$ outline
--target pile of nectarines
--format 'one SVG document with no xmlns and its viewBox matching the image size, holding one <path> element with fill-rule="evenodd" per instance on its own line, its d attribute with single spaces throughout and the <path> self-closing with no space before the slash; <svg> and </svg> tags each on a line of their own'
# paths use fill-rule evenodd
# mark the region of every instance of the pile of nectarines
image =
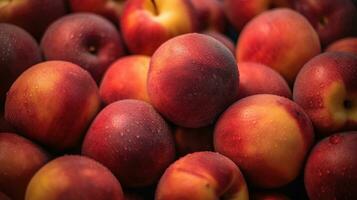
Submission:
<svg viewBox="0 0 357 200">
<path fill-rule="evenodd" d="M 357 200 L 357 3 L 353 0 L 0 0 L 0 200 L 245 200 L 251 199 L 262 200 Z"/>
</svg>

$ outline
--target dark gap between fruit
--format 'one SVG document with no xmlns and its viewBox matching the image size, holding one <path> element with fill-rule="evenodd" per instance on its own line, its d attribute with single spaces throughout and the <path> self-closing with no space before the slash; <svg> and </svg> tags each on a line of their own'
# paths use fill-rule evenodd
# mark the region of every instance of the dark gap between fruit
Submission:
<svg viewBox="0 0 357 200">
<path fill-rule="evenodd" d="M 344 100 L 343 104 L 344 106 L 344 108 L 349 109 L 353 108 L 352 107 L 352 101 L 348 100 Z"/>
</svg>

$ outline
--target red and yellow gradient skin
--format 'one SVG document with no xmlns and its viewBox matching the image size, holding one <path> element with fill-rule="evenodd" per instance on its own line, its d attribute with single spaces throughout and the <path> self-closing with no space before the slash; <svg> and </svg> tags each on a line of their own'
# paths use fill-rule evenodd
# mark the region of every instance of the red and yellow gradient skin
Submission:
<svg viewBox="0 0 357 200">
<path fill-rule="evenodd" d="M 22 134 L 54 150 L 60 151 L 71 148 L 78 144 L 87 127 L 98 111 L 100 104 L 100 99 L 98 89 L 95 82 L 87 71 L 74 64 L 63 61 L 48 61 L 33 66 L 24 72 L 14 83 L 10 89 L 7 96 L 5 108 L 5 119 Z"/>
<path fill-rule="evenodd" d="M 157 48 L 163 43 L 169 39 L 181 34 L 197 31 L 197 21 L 193 6 L 189 0 L 131 0 L 125 4 L 121 18 L 121 28 L 124 40 L 131 53 L 136 54 L 152 55 Z"/>
<path fill-rule="evenodd" d="M 353 54 L 357 56 L 357 37 L 351 37 L 347 38 L 344 38 L 336 41 L 331 44 L 327 47 L 325 51 L 330 52 L 335 52 L 333 51 L 342 52 L 348 52 Z"/>
<path fill-rule="evenodd" d="M 320 141 L 312 150 L 307 161 L 304 173 L 304 180 L 305 186 L 309 199 L 313 200 L 328 199 L 357 199 L 356 184 L 357 186 L 357 159 L 356 155 L 357 149 L 357 131 L 352 131 L 350 132 L 345 132 L 337 133 Z"/>
<path fill-rule="evenodd" d="M 98 161 L 110 169 L 118 179 L 124 187 L 137 187 L 148 186 L 155 183 L 166 169 L 175 159 L 175 149 L 173 137 L 168 125 L 150 104 L 142 101 L 129 99 L 131 100 L 123 100 L 112 103 L 102 110 L 97 116 L 93 122 L 87 133 L 82 146 L 82 154 L 92 158 Z"/>
<path fill-rule="evenodd" d="M 187 154 L 196 152 L 201 151 L 213 151 L 213 126 L 209 126 L 207 127 L 197 128 L 193 129 L 189 128 L 177 127 L 174 132 L 174 135 L 176 147 L 176 151 L 178 155 L 179 156 L 183 156 Z"/>
<path fill-rule="evenodd" d="M 110 20 L 116 24 L 117 24 L 121 14 L 124 4 L 127 0 L 85 0 L 87 1 L 79 0 L 69 0 L 70 6 L 72 11 L 75 12 L 90 12 L 98 14 L 103 16 Z"/>
<path fill-rule="evenodd" d="M 49 160 L 48 154 L 40 147 L 29 140 L 13 133 L 0 133 L 0 191 L 3 192 L 13 200 L 23 200 L 25 196 L 25 192 L 28 184 L 33 175 Z M 1 196 L 0 194 L 0 199 L 3 200 Z"/>
<path fill-rule="evenodd" d="M 148 71 L 150 63 L 150 57 L 141 55 L 133 55 L 131 56 L 123 57 L 119 59 L 110 66 L 106 72 L 102 80 L 100 87 L 100 95 L 105 104 L 109 104 L 116 101 L 126 99 L 136 99 L 145 101 L 149 103 L 149 99 L 147 91 L 147 79 Z"/>
<path fill-rule="evenodd" d="M 223 2 L 219 0 L 191 0 L 192 3 L 196 12 L 196 13 L 198 20 L 198 30 L 201 31 L 215 31 L 221 33 L 225 33 L 226 29 L 227 31 L 228 22 L 224 12 L 223 6 Z"/>
<path fill-rule="evenodd" d="M 113 174 L 105 167 L 99 163 L 89 158 L 82 156 L 70 156 L 66 156 L 58 157 L 41 168 L 34 176 L 31 180 L 27 188 L 25 200 L 102 200 L 124 200 L 122 189 L 120 184 Z"/>
<path fill-rule="evenodd" d="M 237 200 L 248 200 L 248 192 L 245 180 L 238 167 L 228 158 L 218 153 L 205 151 L 207 152 L 198 152 L 186 155 L 178 160 L 169 167 L 161 178 L 157 187 L 155 199 L 158 200 L 190 200 L 197 199 L 214 200 L 218 199 Z"/>
<path fill-rule="evenodd" d="M 315 57 L 306 64 L 298 75 L 294 87 L 294 101 L 300 105 L 306 112 L 312 121 L 318 133 L 322 136 L 326 136 L 337 131 L 352 130 L 357 130 L 357 57 L 350 53 L 336 52 L 327 52 Z"/>
<path fill-rule="evenodd" d="M 276 9 L 262 13 L 249 22 L 242 31 L 237 44 L 236 55 L 238 62 L 255 62 L 267 65 L 277 71 L 292 85 L 298 72 L 307 61 L 321 52 L 320 42 L 317 33 L 305 18 L 300 14 L 292 10 L 283 8 L 285 9 Z"/>
<path fill-rule="evenodd" d="M 236 163 L 242 171 L 247 181 L 255 186 L 263 188 L 275 188 L 285 185 L 295 179 L 298 175 L 304 163 L 307 153 L 312 145 L 314 136 L 311 122 L 306 114 L 297 104 L 286 98 L 274 95 L 260 94 L 244 98 L 238 101 L 227 109 L 221 116 L 216 124 L 214 135 L 214 146 L 216 151 L 226 156 Z"/>
<path fill-rule="evenodd" d="M 238 69 L 240 77 L 238 92 L 238 97 L 239 99 L 256 94 L 272 94 L 282 96 L 288 98 L 292 98 L 292 93 L 287 83 L 283 77 L 278 73 L 272 69 L 262 64 L 249 62 L 242 62 L 238 64 Z"/>
<path fill-rule="evenodd" d="M 266 10 L 271 9 L 271 7 L 292 7 L 292 0 L 224 0 L 224 9 L 227 16 L 231 23 L 237 31 L 241 31 L 248 21 L 250 21 L 252 18 Z"/>
<path fill-rule="evenodd" d="M 237 99 L 237 91 L 238 73 L 235 60 L 229 49 L 219 42 L 211 37 L 203 34 L 192 33 L 176 37 L 163 44 L 155 53 L 152 57 L 149 70 L 147 87 L 150 100 L 156 109 L 165 117 L 177 125 L 188 128 L 197 128 L 207 126 L 212 123 L 221 112 Z"/>
</svg>

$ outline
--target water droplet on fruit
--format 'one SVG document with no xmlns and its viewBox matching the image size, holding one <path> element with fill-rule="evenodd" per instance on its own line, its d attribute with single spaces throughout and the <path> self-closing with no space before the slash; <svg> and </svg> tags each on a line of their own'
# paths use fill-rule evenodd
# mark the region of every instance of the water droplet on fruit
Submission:
<svg viewBox="0 0 357 200">
<path fill-rule="evenodd" d="M 138 139 L 141 137 L 138 135 L 134 136 Z"/>
<path fill-rule="evenodd" d="M 342 138 L 340 135 L 332 135 L 334 136 L 330 136 L 329 141 L 331 144 L 337 144 L 341 142 Z"/>
</svg>

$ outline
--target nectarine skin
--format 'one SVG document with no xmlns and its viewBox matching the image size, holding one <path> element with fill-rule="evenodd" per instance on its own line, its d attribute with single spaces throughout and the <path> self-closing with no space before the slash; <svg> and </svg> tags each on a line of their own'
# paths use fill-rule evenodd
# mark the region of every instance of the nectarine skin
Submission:
<svg viewBox="0 0 357 200">
<path fill-rule="evenodd" d="M 173 137 L 168 125 L 149 103 L 137 100 L 121 100 L 108 105 L 97 116 L 90 127 L 83 142 L 82 150 L 82 154 L 92 158 L 98 161 L 109 168 L 119 180 L 124 187 L 134 187 L 147 186 L 156 182 L 170 163 L 175 159 L 175 150 Z"/>
<path fill-rule="evenodd" d="M 228 22 L 223 8 L 223 2 L 219 0 L 191 0 L 192 4 L 194 8 L 199 22 L 198 25 L 198 30 L 201 31 L 207 31 L 207 30 L 219 32 L 224 34 L 226 31 L 228 26 Z"/>
<path fill-rule="evenodd" d="M 228 158 L 218 153 L 205 151 L 207 152 L 198 152 L 191 154 L 189 154 L 181 158 L 167 168 L 157 187 L 155 199 L 158 200 L 191 200 L 195 199 L 214 200 L 218 199 L 237 200 L 248 200 L 248 192 L 245 180 L 238 167 Z"/>
<path fill-rule="evenodd" d="M 47 27 L 54 21 L 67 13 L 65 1 L 61 0 L 22 0 L 21 1 L 15 0 L 6 0 L 1 2 L 0 9 L 0 22 L 4 22 L 14 24 L 23 28 L 30 33 L 37 39 L 40 40 Z"/>
<path fill-rule="evenodd" d="M 100 85 L 100 95 L 105 104 L 108 104 L 119 100 L 128 99 L 136 99 L 145 101 L 149 103 L 149 99 L 147 91 L 147 79 L 148 71 L 150 63 L 150 57 L 141 55 L 132 55 L 130 56 L 122 57 L 116 61 L 109 67 L 104 76 Z"/>
<path fill-rule="evenodd" d="M 348 38 L 344 38 L 336 41 L 331 44 L 327 47 L 325 51 L 330 52 L 334 51 L 341 52 L 347 52 L 352 53 L 357 56 L 357 37 L 350 37 Z"/>
<path fill-rule="evenodd" d="M 197 29 L 197 21 L 193 6 L 189 0 L 129 0 L 124 6 L 120 21 L 124 40 L 130 52 L 136 54 L 152 55 L 158 47 L 166 41 L 178 35 L 196 31 Z"/>
<path fill-rule="evenodd" d="M 231 39 L 225 35 L 216 31 L 207 31 L 203 32 L 203 33 L 212 37 L 220 42 L 226 46 L 232 53 L 233 54 L 235 54 L 235 45 Z"/>
<path fill-rule="evenodd" d="M 346 132 L 335 134 L 319 142 L 313 149 L 306 164 L 304 176 L 305 185 L 308 195 L 311 200 L 330 199 L 357 199 L 356 184 L 357 186 L 357 159 L 356 155 L 357 149 L 357 131 Z"/>
<path fill-rule="evenodd" d="M 214 146 L 216 151 L 226 156 L 236 163 L 242 171 L 248 183 L 261 188 L 274 188 L 282 186 L 294 180 L 298 175 L 303 165 L 308 152 L 313 143 L 314 134 L 312 125 L 310 120 L 301 107 L 289 99 L 280 96 L 267 94 L 258 94 L 241 99 L 229 107 L 220 117 L 216 124 L 214 134 Z"/>
<path fill-rule="evenodd" d="M 221 112 L 233 102 L 237 99 L 238 73 L 234 56 L 224 45 L 211 37 L 201 34 L 193 33 L 176 37 L 164 43 L 153 55 L 151 61 L 148 76 L 148 93 L 151 102 L 160 113 L 175 124 L 183 127 L 192 128 L 196 128 L 206 126 L 212 123 Z"/>
<path fill-rule="evenodd" d="M 118 20 L 120 17 L 123 7 L 124 4 L 126 0 L 85 0 L 87 1 L 79 0 L 69 0 L 70 7 L 73 12 L 90 12 L 98 14 L 103 16 L 112 21 L 113 23 L 118 24 Z"/>
<path fill-rule="evenodd" d="M 105 167 L 99 163 L 87 157 L 75 155 L 67 155 L 65 156 L 59 157 L 45 165 L 34 175 L 29 184 L 26 192 L 26 196 L 25 200 L 102 200 L 124 200 L 122 189 L 120 184 L 113 174 Z"/>
<path fill-rule="evenodd" d="M 49 156 L 41 147 L 27 139 L 14 133 L 0 133 L 0 190 L 10 197 L 14 200 L 23 200 L 25 196 L 25 192 L 28 184 L 33 176 L 42 166 L 46 164 L 49 159 Z"/>
<path fill-rule="evenodd" d="M 14 83 L 11 87 L 8 93 L 5 106 L 5 119 L 22 134 L 45 145 L 51 149 L 61 151 L 73 147 L 78 144 L 87 127 L 98 111 L 100 104 L 99 92 L 95 82 L 87 71 L 72 63 L 61 61 L 46 61 L 33 66 L 24 72 Z"/>
<path fill-rule="evenodd" d="M 292 0 L 248 0 L 250 1 L 244 0 L 225 0 L 223 1 L 224 5 L 224 9 L 227 16 L 231 23 L 234 27 L 237 32 L 241 31 L 246 24 L 248 22 L 257 15 L 263 12 L 272 8 L 273 7 L 293 7 Z"/>
<path fill-rule="evenodd" d="M 317 131 L 322 137 L 338 131 L 351 130 L 357 130 L 357 57 L 350 53 L 338 52 L 327 52 L 315 57 L 305 64 L 301 71 L 299 73 L 294 86 L 293 95 L 294 101 L 298 103 L 306 112 L 312 121 Z"/>
<path fill-rule="evenodd" d="M 236 52 L 236 55 L 238 62 L 255 62 L 267 65 L 277 71 L 292 85 L 298 72 L 307 61 L 321 52 L 320 42 L 316 32 L 305 17 L 298 13 L 290 9 L 285 8 L 282 8 L 264 12 L 252 19 L 244 28 L 238 40 Z"/>
<path fill-rule="evenodd" d="M 11 85 L 16 79 L 20 74 L 28 68 L 42 60 L 41 55 L 40 49 L 37 43 L 33 37 L 23 29 L 11 24 L 0 23 L 0 86 L 0 112 L 2 112 L 4 108 L 6 93 L 9 89 Z M 1 8 L 0 11 L 1 14 Z"/>
<path fill-rule="evenodd" d="M 288 98 L 292 98 L 292 93 L 287 83 L 283 77 L 278 73 L 272 69 L 262 64 L 249 62 L 238 62 L 238 68 L 240 79 L 238 90 L 238 97 L 239 99 L 256 94 L 273 94 L 281 96 Z"/>
<path fill-rule="evenodd" d="M 339 1 L 331 0 L 300 0 L 295 2 L 294 9 L 303 14 L 309 21 L 313 26 L 317 32 L 319 36 L 322 46 L 326 47 L 326 46 L 339 39 L 350 36 L 356 36 L 357 32 L 357 9 L 351 0 L 337 0 Z"/>
<path fill-rule="evenodd" d="M 93 78 L 98 82 L 100 81 L 104 73 L 112 62 L 125 54 L 124 46 L 120 37 L 120 35 L 115 26 L 106 19 L 98 15 L 89 13 L 77 13 L 67 15 L 57 20 L 48 27 L 41 41 L 41 48 L 46 60 L 63 60 L 75 63 L 90 72 Z"/>
</svg>

